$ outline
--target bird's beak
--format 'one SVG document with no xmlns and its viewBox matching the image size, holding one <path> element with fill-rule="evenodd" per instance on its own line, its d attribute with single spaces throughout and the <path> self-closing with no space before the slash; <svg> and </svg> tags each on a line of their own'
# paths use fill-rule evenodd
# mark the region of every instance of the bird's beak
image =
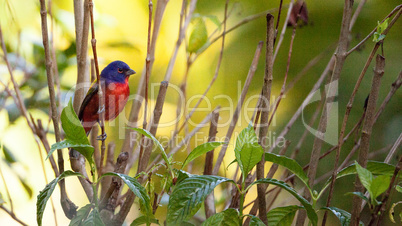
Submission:
<svg viewBox="0 0 402 226">
<path fill-rule="evenodd" d="M 129 76 L 133 74 L 135 74 L 137 73 L 133 70 L 131 69 L 125 72 L 126 77 L 127 76 Z"/>
</svg>

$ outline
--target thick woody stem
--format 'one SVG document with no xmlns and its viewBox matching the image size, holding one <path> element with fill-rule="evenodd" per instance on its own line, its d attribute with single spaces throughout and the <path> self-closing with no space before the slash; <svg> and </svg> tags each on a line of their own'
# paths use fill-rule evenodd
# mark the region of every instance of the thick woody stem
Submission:
<svg viewBox="0 0 402 226">
<path fill-rule="evenodd" d="M 374 75 L 371 89 L 369 97 L 365 116 L 365 120 L 362 129 L 361 142 L 358 159 L 358 163 L 363 167 L 366 167 L 367 163 L 370 144 L 370 139 L 375 117 L 376 102 L 377 102 L 380 85 L 381 79 L 384 73 L 385 62 L 385 58 L 381 55 L 377 55 L 376 60 L 376 65 L 374 71 Z M 353 197 L 353 203 L 351 221 L 351 225 L 358 225 L 360 220 L 361 204 L 362 200 L 358 197 Z M 356 175 L 355 184 L 355 192 L 364 192 L 364 188 L 361 182 Z"/>
</svg>

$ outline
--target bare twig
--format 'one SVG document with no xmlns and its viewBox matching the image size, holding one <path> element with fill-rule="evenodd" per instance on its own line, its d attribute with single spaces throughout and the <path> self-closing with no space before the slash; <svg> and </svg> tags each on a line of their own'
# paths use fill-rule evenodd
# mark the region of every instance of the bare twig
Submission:
<svg viewBox="0 0 402 226">
<path fill-rule="evenodd" d="M 376 60 L 376 66 L 374 70 L 374 75 L 371 89 L 368 101 L 365 117 L 365 121 L 363 125 L 361 139 L 361 145 L 358 159 L 358 163 L 363 167 L 366 167 L 367 163 L 367 156 L 369 151 L 371 132 L 373 127 L 375 114 L 376 102 L 377 102 L 380 85 L 381 77 L 384 75 L 385 59 L 382 55 L 377 55 Z M 353 197 L 353 204 L 351 220 L 351 225 L 358 225 L 360 218 L 361 204 L 362 200 L 358 197 Z M 355 192 L 363 192 L 364 188 L 357 175 L 355 181 Z"/>
<path fill-rule="evenodd" d="M 225 137 L 225 141 L 229 142 L 232 134 L 237 123 L 240 112 L 241 109 L 246 95 L 250 84 L 253 77 L 257 68 L 258 62 L 260 55 L 263 43 L 264 42 L 259 42 L 251 65 L 244 85 L 243 88 L 241 95 L 236 108 L 232 117 L 232 120 L 226 135 Z M 227 148 L 229 144 L 224 144 L 219 153 L 218 158 L 214 167 L 213 171 L 213 175 L 217 175 Z"/>
<path fill-rule="evenodd" d="M 213 112 L 212 113 L 212 117 L 210 125 L 209 133 L 208 142 L 212 142 L 215 141 L 216 136 L 217 132 L 217 128 L 219 117 L 219 111 L 215 111 Z M 213 192 L 207 196 L 204 202 L 205 211 L 206 219 L 207 219 L 216 213 L 214 200 L 214 196 Z M 212 175 L 214 150 L 212 150 L 206 154 L 205 161 L 204 171 L 204 175 Z"/>
<path fill-rule="evenodd" d="M 287 15 L 283 25 L 279 39 L 275 49 L 274 56 L 273 58 L 275 62 L 275 60 L 281 46 L 286 30 L 287 26 L 290 16 L 291 13 L 293 8 L 294 2 L 294 0 L 291 0 L 290 4 L 289 5 Z M 277 31 L 276 29 L 275 39 L 276 41 L 277 35 Z"/>
<path fill-rule="evenodd" d="M 327 127 L 327 120 L 329 117 L 331 107 L 336 94 L 337 89 L 337 85 L 346 58 L 346 54 L 347 48 L 349 42 L 348 39 L 350 23 L 352 12 L 353 0 L 345 0 L 343 14 L 342 22 L 339 40 L 337 49 L 335 55 L 336 60 L 333 72 L 331 76 L 331 81 L 328 88 L 327 95 L 328 98 L 324 101 L 323 109 L 313 146 L 310 159 L 310 166 L 308 172 L 309 185 L 312 189 L 314 185 L 314 180 L 316 175 L 320 152 Z M 303 211 L 299 213 L 297 220 L 297 226 L 303 225 L 306 217 L 306 212 Z M 310 192 L 306 189 L 304 193 L 305 197 L 309 200 L 311 199 Z M 323 224 L 325 225 L 326 220 L 324 217 Z"/>
<path fill-rule="evenodd" d="M 269 124 L 268 120 L 270 112 L 270 103 L 271 91 L 273 79 L 273 50 L 275 35 L 274 20 L 274 16 L 270 14 L 267 14 L 266 19 L 266 23 L 267 28 L 266 35 L 266 51 L 265 68 L 264 79 L 261 96 L 261 105 L 260 109 L 261 115 L 259 133 L 259 144 L 264 148 L 264 152 L 268 151 L 269 145 L 266 136 L 268 132 Z M 259 208 L 259 218 L 266 224 L 268 224 L 266 213 L 266 201 L 265 197 L 266 185 L 262 184 L 258 184 L 257 188 Z M 264 178 L 265 155 L 262 154 L 261 161 L 257 163 L 257 167 L 256 172 L 257 180 Z M 277 22 L 279 24 L 279 17 Z M 281 3 L 282 6 L 282 0 Z"/>
<path fill-rule="evenodd" d="M 402 4 L 394 8 L 381 22 L 385 21 L 386 19 L 391 17 L 391 16 L 397 12 L 398 12 L 390 23 L 386 29 L 383 33 L 386 34 L 396 21 L 399 17 L 401 15 L 402 5 Z M 376 27 L 359 43 L 347 52 L 346 55 L 347 56 L 353 52 L 361 47 L 374 33 L 377 29 L 377 27 Z M 360 11 L 356 10 L 355 16 L 358 13 L 360 13 Z M 350 29 L 351 31 L 351 26 Z M 351 25 L 352 27 L 352 24 Z"/>
<path fill-rule="evenodd" d="M 150 58 L 149 69 L 149 74 L 151 74 L 153 65 L 155 58 L 155 48 L 162 20 L 166 6 L 169 0 L 162 0 L 157 2 L 155 12 L 153 28 L 151 43 L 150 48 L 150 55 L 149 60 Z M 135 128 L 138 120 L 138 116 L 141 106 L 145 89 L 144 82 L 145 84 L 145 79 L 147 70 L 145 65 L 142 71 L 141 79 L 138 85 L 137 92 L 136 96 L 140 98 L 134 100 L 132 105 L 129 117 L 130 126 Z M 135 145 L 131 146 L 131 142 L 130 135 L 133 131 L 129 129 L 126 129 L 125 134 L 125 138 L 121 150 L 121 152 L 129 151 L 130 159 L 128 165 L 130 165 L 130 162 L 134 162 L 133 158 L 134 158 L 133 152 Z"/>
<path fill-rule="evenodd" d="M 11 211 L 7 209 L 4 205 L 0 205 L 0 209 L 4 210 L 8 215 L 9 215 L 16 221 L 20 224 L 24 226 L 28 226 L 29 225 L 25 223 L 18 218 L 14 213 L 14 212 Z"/>
<path fill-rule="evenodd" d="M 41 10 L 40 9 L 41 14 L 41 18 L 42 36 L 45 53 L 46 70 L 48 85 L 51 106 L 52 118 L 56 138 L 56 142 L 61 142 L 58 114 L 56 104 L 54 86 L 53 78 L 52 73 L 52 63 L 50 51 L 49 47 L 48 34 L 47 22 L 46 15 L 47 14 L 45 2 L 44 0 L 40 0 Z M 61 180 L 59 183 L 61 194 L 61 202 L 65 215 L 70 219 L 74 217 L 76 213 L 77 206 L 68 199 L 67 194 L 65 188 L 65 181 Z M 59 173 L 64 172 L 64 161 L 62 152 L 59 148 L 57 151 L 58 159 Z"/>
<path fill-rule="evenodd" d="M 143 130 L 147 128 L 147 122 L 148 94 L 148 90 L 150 74 L 150 55 L 151 35 L 152 19 L 152 15 L 153 5 L 152 0 L 149 0 L 148 6 L 149 8 L 148 28 L 147 45 L 146 69 L 145 76 L 145 89 L 144 98 L 145 102 L 144 107 Z M 148 161 L 143 161 L 143 151 L 145 147 L 145 141 L 144 143 L 145 136 L 141 134 L 141 141 L 139 157 L 138 171 L 141 172 L 143 167 L 144 169 L 147 167 L 141 166 L 141 163 L 147 165 Z"/>
</svg>

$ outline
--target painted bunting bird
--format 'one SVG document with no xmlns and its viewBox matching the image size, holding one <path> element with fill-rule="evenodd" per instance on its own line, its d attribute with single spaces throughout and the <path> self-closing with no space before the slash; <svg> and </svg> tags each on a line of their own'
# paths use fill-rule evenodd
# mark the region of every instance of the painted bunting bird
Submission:
<svg viewBox="0 0 402 226">
<path fill-rule="evenodd" d="M 102 70 L 100 77 L 100 81 L 104 97 L 105 108 L 100 110 L 105 111 L 105 121 L 112 120 L 117 117 L 124 108 L 127 102 L 128 98 L 130 92 L 128 82 L 130 75 L 137 73 L 130 68 L 127 64 L 121 61 L 114 61 Z M 94 82 L 87 93 L 81 105 L 79 112 L 78 117 L 85 130 L 88 135 L 92 128 L 92 126 L 99 122 L 99 105 L 100 103 L 98 93 L 98 83 Z M 103 137 L 100 139 L 104 139 L 107 137 Z"/>
</svg>

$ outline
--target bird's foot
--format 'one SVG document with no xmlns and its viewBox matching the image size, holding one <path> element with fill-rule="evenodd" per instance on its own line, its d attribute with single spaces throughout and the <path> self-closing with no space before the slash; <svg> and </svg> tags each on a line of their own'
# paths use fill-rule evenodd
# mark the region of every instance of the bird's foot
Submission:
<svg viewBox="0 0 402 226">
<path fill-rule="evenodd" d="M 105 141 L 107 137 L 107 134 L 105 133 L 100 135 L 95 139 L 102 141 Z"/>
<path fill-rule="evenodd" d="M 104 112 L 105 112 L 105 105 L 102 105 L 99 109 L 97 113 L 100 114 Z"/>
</svg>

